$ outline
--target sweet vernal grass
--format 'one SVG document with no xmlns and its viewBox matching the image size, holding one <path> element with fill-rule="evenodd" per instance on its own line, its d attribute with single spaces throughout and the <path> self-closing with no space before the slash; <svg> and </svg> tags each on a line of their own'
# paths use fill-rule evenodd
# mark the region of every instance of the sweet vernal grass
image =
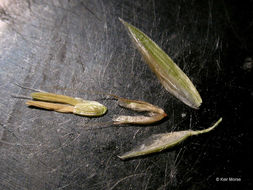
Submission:
<svg viewBox="0 0 253 190">
<path fill-rule="evenodd" d="M 31 97 L 36 101 L 31 100 L 26 102 L 27 105 L 54 111 L 64 113 L 73 113 L 78 115 L 87 116 L 101 116 L 105 114 L 108 109 L 103 105 L 98 102 L 94 101 L 85 100 L 78 98 L 57 94 L 45 92 L 35 92 L 31 93 Z M 135 111 L 142 112 L 147 112 L 146 116 L 142 115 L 138 116 L 124 116 L 126 115 L 115 116 L 113 119 L 113 124 L 136 124 L 145 125 L 154 123 L 161 120 L 167 116 L 163 109 L 153 105 L 144 101 L 127 99 L 111 94 L 106 94 L 113 97 L 118 100 L 118 104 L 122 107 L 130 109 Z"/>
<path fill-rule="evenodd" d="M 103 105 L 98 102 L 94 101 L 85 100 L 80 98 L 76 98 L 68 96 L 51 93 L 43 92 L 34 92 L 36 93 L 31 93 L 31 97 L 36 101 L 31 100 L 26 102 L 27 105 L 54 111 L 64 113 L 72 113 L 84 116 L 101 116 L 105 114 L 108 109 Z M 192 130 L 179 131 L 161 134 L 157 134 L 153 135 L 146 140 L 139 146 L 130 151 L 123 154 L 117 157 L 123 160 L 162 151 L 168 148 L 170 148 L 180 143 L 186 139 L 191 136 L 197 135 L 208 132 L 214 129 L 222 120 L 221 117 L 214 125 L 206 129 L 194 131 Z M 121 115 L 113 118 L 113 124 L 151 124 L 161 120 L 162 119 L 167 116 L 163 109 L 149 103 L 143 101 L 137 100 L 133 100 L 119 97 L 115 95 L 111 94 L 107 94 L 117 99 L 120 106 L 126 108 L 136 111 L 141 112 L 147 112 L 147 116 L 139 115 L 141 116 L 129 116 Z"/>
<path fill-rule="evenodd" d="M 146 125 L 154 123 L 159 121 L 166 117 L 167 115 L 162 108 L 160 108 L 157 106 L 151 104 L 144 101 L 137 100 L 133 100 L 119 97 L 115 95 L 109 95 L 112 96 L 118 100 L 118 104 L 122 107 L 130 109 L 135 111 L 142 112 L 147 112 L 147 116 L 142 115 L 138 116 L 127 116 L 123 115 L 117 116 L 113 118 L 113 124 L 133 124 Z"/>
<path fill-rule="evenodd" d="M 83 116 L 101 116 L 105 114 L 107 110 L 107 108 L 103 105 L 96 101 L 92 101 L 86 100 L 79 98 L 75 98 L 63 95 L 56 94 L 52 93 L 42 92 L 34 92 L 36 93 L 31 93 L 31 97 L 35 100 L 40 100 L 38 101 L 33 101 L 31 100 L 26 102 L 27 105 L 45 109 L 63 113 L 72 113 Z"/>
<path fill-rule="evenodd" d="M 222 120 L 222 118 L 220 118 L 214 125 L 208 128 L 207 129 L 194 131 L 192 130 L 178 131 L 169 133 L 157 134 L 153 135 L 146 140 L 141 145 L 126 153 L 118 157 L 123 160 L 126 159 L 132 158 L 149 154 L 157 152 L 160 152 L 164 150 L 172 147 L 180 143 L 189 137 L 192 136 L 201 134 L 206 133 L 214 129 Z"/>
<path fill-rule="evenodd" d="M 160 47 L 145 34 L 137 28 L 130 24 L 119 18 L 124 25 L 127 29 L 134 43 L 140 52 L 145 61 L 156 75 L 159 80 L 166 90 L 172 94 L 187 105 L 193 108 L 198 109 L 202 102 L 202 100 L 198 92 L 195 87 L 187 76 Z"/>
</svg>

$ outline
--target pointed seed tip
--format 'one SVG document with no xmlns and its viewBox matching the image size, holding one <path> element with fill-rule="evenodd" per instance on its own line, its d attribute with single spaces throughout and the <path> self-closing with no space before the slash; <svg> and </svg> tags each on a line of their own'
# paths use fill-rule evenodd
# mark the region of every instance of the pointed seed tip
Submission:
<svg viewBox="0 0 253 190">
<path fill-rule="evenodd" d="M 118 17 L 119 20 L 123 23 L 124 23 L 124 20 L 122 18 Z"/>
<path fill-rule="evenodd" d="M 124 157 L 119 155 L 117 155 L 118 158 L 122 160 L 124 160 Z"/>
<path fill-rule="evenodd" d="M 130 26 L 129 25 L 129 23 L 128 23 L 121 18 L 119 17 L 120 22 L 126 27 Z"/>
</svg>

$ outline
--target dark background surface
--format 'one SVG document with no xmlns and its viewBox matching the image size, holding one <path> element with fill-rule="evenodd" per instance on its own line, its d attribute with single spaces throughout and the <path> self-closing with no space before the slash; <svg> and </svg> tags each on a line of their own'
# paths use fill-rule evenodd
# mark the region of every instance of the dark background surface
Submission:
<svg viewBox="0 0 253 190">
<path fill-rule="evenodd" d="M 0 189 L 136 189 L 150 190 L 155 189 L 252 189 L 252 155 L 252 109 L 253 87 L 252 83 L 253 35 L 253 1 L 238 1 L 210 0 L 206 1 L 162 0 L 155 1 L 137 0 L 133 1 L 125 0 L 93 0 L 53 0 L 49 1 L 35 0 L 0 0 L 0 164 Z M 146 33 L 166 51 L 190 78 L 196 86 L 204 102 L 199 110 L 189 108 L 166 92 L 133 46 L 125 29 L 117 18 L 120 17 L 136 26 Z M 28 95 L 31 91 L 17 87 L 14 83 L 47 91 L 101 101 L 110 109 L 104 117 L 96 118 L 88 118 L 29 108 L 25 104 L 25 100 L 12 98 L 11 94 Z M 153 134 L 178 130 L 207 128 L 222 115 L 223 123 L 210 133 L 190 139 L 175 148 L 153 155 L 126 161 L 119 160 L 116 156 L 129 150 L 146 138 Z M 113 127 L 106 124 L 116 114 L 125 114 L 129 112 L 117 106 L 116 102 L 91 92 L 95 91 L 111 93 L 127 98 L 143 100 L 164 108 L 168 116 L 167 120 L 152 126 L 119 126 Z M 241 182 L 221 181 L 229 177 L 241 179 Z"/>
</svg>

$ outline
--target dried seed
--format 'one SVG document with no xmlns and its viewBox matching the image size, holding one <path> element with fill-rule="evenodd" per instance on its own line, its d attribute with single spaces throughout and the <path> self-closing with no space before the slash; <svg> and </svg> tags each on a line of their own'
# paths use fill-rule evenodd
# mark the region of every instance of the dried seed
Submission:
<svg viewBox="0 0 253 190">
<path fill-rule="evenodd" d="M 161 114 L 157 114 L 153 116 L 118 116 L 114 118 L 113 117 L 114 124 L 134 124 L 145 125 L 152 124 L 161 120 L 165 117 L 165 116 Z"/>
<path fill-rule="evenodd" d="M 132 39 L 134 43 L 140 52 L 145 61 L 156 75 L 159 80 L 166 90 L 183 102 L 187 105 L 193 108 L 198 109 L 202 102 L 202 100 L 198 92 L 195 87 L 187 76 L 160 47 L 145 34 L 137 28 L 130 24 L 120 18 L 118 19 L 122 22 L 129 32 Z"/>
<path fill-rule="evenodd" d="M 78 115 L 89 116 L 101 116 L 105 114 L 107 110 L 107 108 L 103 105 L 95 101 L 84 101 L 86 102 L 76 104 L 74 107 L 74 109 L 73 113 Z"/>
<path fill-rule="evenodd" d="M 107 108 L 103 105 L 98 102 L 94 101 L 82 100 L 84 99 L 79 98 L 75 98 L 63 95 L 55 94 L 53 93 L 37 92 L 31 94 L 32 98 L 36 100 L 42 100 L 40 101 L 27 101 L 26 103 L 27 105 L 55 111 L 60 112 L 69 113 L 73 113 L 78 115 L 87 116 L 100 116 L 105 114 L 107 110 Z M 59 104 L 62 103 L 64 104 Z"/>
<path fill-rule="evenodd" d="M 122 98 L 118 98 L 118 104 L 123 107 L 134 110 L 135 111 L 143 112 L 144 111 L 152 112 L 160 114 L 164 114 L 164 110 L 158 107 L 144 101 L 137 100 L 133 100 Z"/>
<path fill-rule="evenodd" d="M 214 125 L 206 129 L 202 130 L 195 131 L 191 130 L 180 131 L 168 133 L 161 134 L 157 134 L 153 135 L 146 140 L 145 139 L 144 143 L 130 151 L 118 157 L 123 160 L 126 159 L 145 155 L 153 153 L 162 151 L 166 149 L 174 146 L 178 144 L 186 139 L 191 136 L 209 132 L 210 131 L 214 129 L 222 120 L 222 118 L 220 118 Z"/>
<path fill-rule="evenodd" d="M 123 107 L 136 111 L 141 112 L 148 112 L 148 116 L 125 116 L 123 115 L 117 116 L 113 118 L 114 124 L 138 124 L 145 125 L 154 123 L 161 120 L 168 115 L 164 112 L 164 110 L 158 107 L 146 102 L 138 100 L 132 100 L 124 98 L 119 97 L 114 95 L 110 95 L 118 99 L 118 104 Z"/>
</svg>

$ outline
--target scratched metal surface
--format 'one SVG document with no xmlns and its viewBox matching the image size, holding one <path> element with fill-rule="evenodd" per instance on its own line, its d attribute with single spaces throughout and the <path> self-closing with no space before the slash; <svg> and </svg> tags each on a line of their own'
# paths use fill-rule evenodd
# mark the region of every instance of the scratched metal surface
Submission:
<svg viewBox="0 0 253 190">
<path fill-rule="evenodd" d="M 247 173 L 251 167 L 250 145 L 252 137 L 249 126 L 252 121 L 252 48 L 252 1 L 241 3 L 209 0 L 204 2 L 194 1 L 114 0 L 103 1 L 99 0 L 54 0 L 50 1 L 32 0 L 0 0 L 0 185 L 0 189 L 147 189 L 207 189 L 252 186 L 252 180 Z M 178 64 L 192 80 L 201 94 L 204 103 L 199 110 L 192 110 L 166 92 L 132 45 L 127 34 L 118 17 L 122 18 L 140 28 L 162 47 Z M 81 97 L 87 99 L 98 100 L 108 106 L 109 112 L 102 118 L 88 118 L 29 108 L 25 104 L 25 100 L 12 98 L 11 94 L 28 96 L 31 91 L 18 87 L 14 83 L 51 92 Z M 116 156 L 129 150 L 152 134 L 185 129 L 202 129 L 208 127 L 221 116 L 225 119 L 223 123 L 211 133 L 190 139 L 173 149 L 149 156 L 126 161 L 119 160 Z M 143 100 L 162 107 L 168 114 L 168 118 L 161 123 L 150 126 L 117 126 L 113 127 L 108 124 L 114 115 L 129 112 L 117 106 L 115 101 L 95 92 L 113 93 L 126 98 Z M 242 179 L 238 182 L 217 182 L 228 177 Z"/>
</svg>

